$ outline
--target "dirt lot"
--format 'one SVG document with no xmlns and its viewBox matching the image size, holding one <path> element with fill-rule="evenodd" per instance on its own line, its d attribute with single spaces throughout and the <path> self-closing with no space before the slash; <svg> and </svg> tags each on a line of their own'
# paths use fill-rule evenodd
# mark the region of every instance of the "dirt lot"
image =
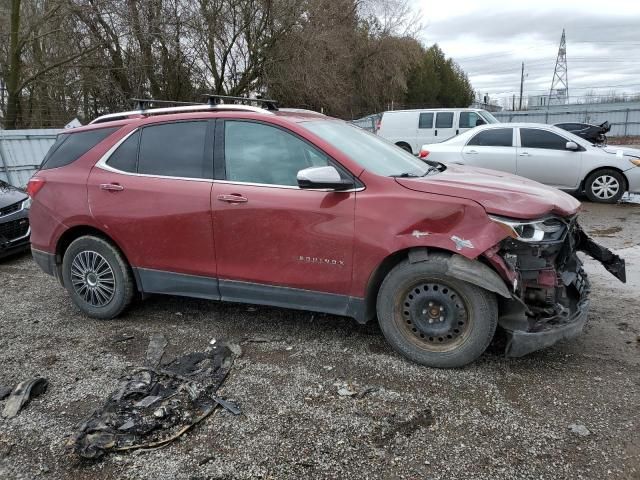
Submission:
<svg viewBox="0 0 640 480">
<path fill-rule="evenodd" d="M 298 478 L 558 479 L 563 478 L 640 479 L 640 276 L 640 205 L 626 204 L 607 206 L 585 204 L 582 223 L 598 240 L 627 256 L 630 281 L 625 287 L 594 263 L 588 262 L 593 288 L 590 324 L 582 337 L 521 359 L 507 359 L 490 352 L 466 369 L 445 371 L 420 367 L 401 359 L 387 347 L 376 325 L 360 326 L 345 318 L 302 312 L 156 296 L 136 305 L 124 318 L 105 323 L 80 316 L 56 281 L 40 272 L 27 254 L 0 263 L 0 385 L 12 385 L 36 375 L 49 377 L 49 389 L 11 420 L 0 419 L 0 478 L 63 478 L 86 479 L 147 478 L 169 479 Z M 83 462 L 65 453 L 64 444 L 77 425 L 115 389 L 126 365 L 142 365 L 150 334 L 163 333 L 170 342 L 165 358 L 204 348 L 212 337 L 241 343 L 243 349 L 220 393 L 242 405 L 241 417 L 220 410 L 176 442 L 163 449 L 135 454 L 111 455 L 98 462 Z M 336 393 L 343 383 L 360 392 L 375 387 L 369 394 L 344 397 Z M 120 342 L 125 334 L 134 338 Z"/>
</svg>

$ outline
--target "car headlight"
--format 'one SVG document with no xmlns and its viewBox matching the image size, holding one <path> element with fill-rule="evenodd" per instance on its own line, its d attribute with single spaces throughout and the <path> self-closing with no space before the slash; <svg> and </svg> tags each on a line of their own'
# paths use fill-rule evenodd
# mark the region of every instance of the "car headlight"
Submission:
<svg viewBox="0 0 640 480">
<path fill-rule="evenodd" d="M 22 202 L 22 208 L 26 210 L 29 209 L 32 203 L 32 200 L 29 196 L 27 199 Z"/>
<path fill-rule="evenodd" d="M 638 158 L 632 157 L 628 159 L 632 164 L 636 166 L 640 166 L 640 158 Z"/>
<path fill-rule="evenodd" d="M 533 242 L 552 241 L 561 239 L 567 227 L 566 222 L 558 217 L 550 217 L 534 220 L 516 220 L 490 215 L 489 218 L 504 228 L 510 236 L 520 241 L 527 242 Z"/>
</svg>

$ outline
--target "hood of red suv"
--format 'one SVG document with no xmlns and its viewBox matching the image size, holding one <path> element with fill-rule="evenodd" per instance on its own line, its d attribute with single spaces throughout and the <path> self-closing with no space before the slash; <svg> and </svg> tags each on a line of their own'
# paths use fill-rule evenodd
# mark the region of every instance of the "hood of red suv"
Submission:
<svg viewBox="0 0 640 480">
<path fill-rule="evenodd" d="M 399 184 L 411 190 L 470 199 L 482 205 L 488 213 L 519 219 L 535 219 L 551 213 L 563 216 L 574 215 L 580 209 L 580 202 L 571 196 L 559 190 L 522 177 L 498 171 L 450 164 L 444 172 L 417 178 L 396 178 Z"/>
</svg>

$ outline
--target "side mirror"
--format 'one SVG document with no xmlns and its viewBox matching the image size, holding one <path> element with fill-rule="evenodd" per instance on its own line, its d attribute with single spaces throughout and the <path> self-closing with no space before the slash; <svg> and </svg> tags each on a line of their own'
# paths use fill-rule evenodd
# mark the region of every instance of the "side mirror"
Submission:
<svg viewBox="0 0 640 480">
<path fill-rule="evenodd" d="M 576 151 L 580 148 L 579 147 L 576 143 L 572 141 L 568 141 L 566 144 L 566 148 L 567 150 Z"/>
<path fill-rule="evenodd" d="M 338 191 L 350 189 L 354 187 L 354 182 L 349 179 L 343 179 L 337 169 L 332 166 L 323 166 L 321 167 L 311 167 L 298 171 L 297 178 L 298 186 L 303 189 L 330 189 Z"/>
<path fill-rule="evenodd" d="M 487 122 L 483 119 L 477 119 L 475 124 L 476 126 L 480 126 L 486 124 Z"/>
</svg>

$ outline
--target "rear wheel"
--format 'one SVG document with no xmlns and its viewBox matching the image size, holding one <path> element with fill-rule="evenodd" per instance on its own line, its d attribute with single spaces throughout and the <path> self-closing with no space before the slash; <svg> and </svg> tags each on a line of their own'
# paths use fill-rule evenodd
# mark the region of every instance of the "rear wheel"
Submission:
<svg viewBox="0 0 640 480">
<path fill-rule="evenodd" d="M 135 290 L 135 285 L 132 273 L 127 263 L 119 251 L 108 242 L 100 238 L 92 236 L 83 236 L 72 242 L 64 253 L 62 270 L 64 285 L 69 292 L 74 303 L 86 314 L 91 317 L 101 319 L 110 319 L 119 315 L 132 301 Z"/>
<path fill-rule="evenodd" d="M 611 169 L 602 169 L 591 174 L 585 181 L 585 193 L 590 201 L 601 203 L 617 203 L 625 192 L 625 181 L 623 175 L 618 171 Z"/>
<path fill-rule="evenodd" d="M 428 261 L 411 264 L 407 261 L 401 263 L 388 274 L 379 291 L 377 302 L 378 319 L 385 338 L 397 352 L 411 360 L 424 365 L 443 368 L 460 367 L 472 362 L 484 352 L 493 338 L 497 323 L 497 304 L 494 294 L 468 283 L 446 275 L 446 256 L 433 256 Z"/>
</svg>

